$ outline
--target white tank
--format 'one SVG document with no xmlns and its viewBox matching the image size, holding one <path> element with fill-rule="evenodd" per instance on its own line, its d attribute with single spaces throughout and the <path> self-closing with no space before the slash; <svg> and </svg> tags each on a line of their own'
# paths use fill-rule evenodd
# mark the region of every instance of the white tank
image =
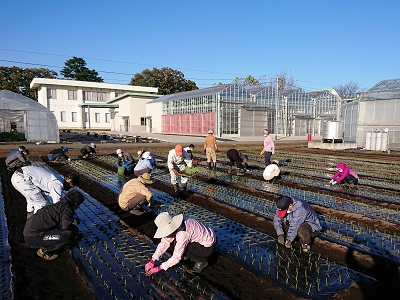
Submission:
<svg viewBox="0 0 400 300">
<path fill-rule="evenodd" d="M 387 145 L 388 143 L 388 132 L 382 132 L 381 150 L 382 151 L 387 151 L 388 149 Z"/>
<path fill-rule="evenodd" d="M 380 132 L 377 132 L 376 137 L 376 145 L 375 150 L 380 151 L 381 151 L 382 136 L 382 132 L 378 131 Z"/>
<path fill-rule="evenodd" d="M 322 141 L 325 142 L 336 143 L 340 142 L 339 143 L 343 142 L 343 122 L 339 121 L 325 121 L 323 125 Z"/>
<path fill-rule="evenodd" d="M 366 138 L 365 149 L 367 150 L 371 150 L 371 134 L 372 134 L 370 131 L 366 133 Z"/>
<path fill-rule="evenodd" d="M 371 149 L 369 149 L 375 151 L 376 149 L 376 140 L 377 134 L 376 132 L 372 132 L 371 137 Z"/>
</svg>

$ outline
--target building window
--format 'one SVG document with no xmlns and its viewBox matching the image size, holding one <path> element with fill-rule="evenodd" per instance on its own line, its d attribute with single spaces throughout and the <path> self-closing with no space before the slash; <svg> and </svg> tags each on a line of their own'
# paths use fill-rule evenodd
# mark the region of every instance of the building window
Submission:
<svg viewBox="0 0 400 300">
<path fill-rule="evenodd" d="M 83 92 L 83 97 L 84 101 L 104 102 L 108 101 L 110 98 L 110 93 L 106 92 L 85 91 L 84 91 Z"/>
<path fill-rule="evenodd" d="M 88 122 L 89 118 L 88 112 L 85 112 L 84 116 L 85 120 L 83 121 Z"/>
<path fill-rule="evenodd" d="M 110 113 L 105 113 L 105 121 L 106 123 L 110 123 Z"/>
<path fill-rule="evenodd" d="M 142 126 L 146 126 L 146 122 L 147 118 L 143 117 L 141 117 L 141 124 Z"/>
<path fill-rule="evenodd" d="M 71 114 L 72 122 L 77 122 L 77 112 L 72 112 Z"/>
<path fill-rule="evenodd" d="M 59 112 L 61 113 L 61 122 L 66 122 L 66 112 L 64 111 Z"/>
<path fill-rule="evenodd" d="M 95 113 L 95 121 L 96 123 L 100 123 L 100 113 Z"/>
<path fill-rule="evenodd" d="M 77 100 L 77 90 L 68 90 L 68 100 Z"/>
<path fill-rule="evenodd" d="M 47 98 L 50 99 L 57 99 L 57 90 L 55 89 L 48 88 L 47 91 Z"/>
</svg>

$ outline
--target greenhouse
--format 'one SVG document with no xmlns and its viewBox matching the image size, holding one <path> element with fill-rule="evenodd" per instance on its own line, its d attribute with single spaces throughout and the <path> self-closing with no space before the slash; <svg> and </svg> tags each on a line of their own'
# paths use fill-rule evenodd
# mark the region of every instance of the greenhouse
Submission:
<svg viewBox="0 0 400 300">
<path fill-rule="evenodd" d="M 44 141 L 59 142 L 59 134 L 57 121 L 53 113 L 45 107 L 36 101 L 19 94 L 5 90 L 0 90 L 0 129 L 2 133 L 20 133 L 26 136 L 25 137 L 26 141 L 31 142 Z"/>
<path fill-rule="evenodd" d="M 344 133 L 345 141 L 356 142 L 357 146 L 371 150 L 378 150 L 386 151 L 386 149 L 400 149 L 400 79 L 392 79 L 388 80 L 383 80 L 365 92 L 361 94 L 359 99 L 343 106 L 341 113 L 344 124 Z M 381 136 L 385 137 L 384 142 L 379 137 Z"/>
<path fill-rule="evenodd" d="M 300 136 L 310 133 L 316 135 L 321 134 L 321 127 L 324 120 L 332 120 L 337 119 L 341 104 L 341 99 L 334 90 L 327 90 L 306 92 L 300 88 L 286 91 L 277 91 L 273 86 L 247 89 L 239 83 L 233 83 L 164 96 L 152 101 L 152 103 L 162 102 L 162 133 L 194 134 L 206 134 L 210 128 L 220 137 L 249 136 L 256 136 L 261 134 L 264 128 L 268 128 L 271 133 L 279 137 L 295 135 Z"/>
</svg>

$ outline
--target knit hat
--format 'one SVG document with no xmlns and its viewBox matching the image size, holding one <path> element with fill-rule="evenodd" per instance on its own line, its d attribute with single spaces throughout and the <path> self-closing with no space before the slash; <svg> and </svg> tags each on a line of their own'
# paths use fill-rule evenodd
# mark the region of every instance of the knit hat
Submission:
<svg viewBox="0 0 400 300">
<path fill-rule="evenodd" d="M 182 145 L 179 144 L 175 146 L 175 151 L 177 156 L 182 156 L 183 154 L 183 149 Z"/>
<path fill-rule="evenodd" d="M 90 147 L 95 148 L 96 148 L 96 147 L 95 143 L 90 143 Z"/>
<path fill-rule="evenodd" d="M 74 206 L 76 209 L 82 202 L 83 204 L 84 199 L 83 195 L 77 190 L 73 189 L 64 196 L 64 199 L 69 202 L 71 202 Z"/>
<path fill-rule="evenodd" d="M 154 236 L 154 238 L 162 238 L 167 236 L 174 232 L 182 224 L 183 218 L 183 214 L 181 214 L 174 216 L 171 215 L 167 212 L 161 212 L 156 218 L 154 222 L 158 228 Z"/>
</svg>

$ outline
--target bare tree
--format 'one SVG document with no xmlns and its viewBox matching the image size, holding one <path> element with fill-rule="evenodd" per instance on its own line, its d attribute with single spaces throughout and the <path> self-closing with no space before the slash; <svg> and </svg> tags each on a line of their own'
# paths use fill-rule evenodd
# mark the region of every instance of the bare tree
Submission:
<svg viewBox="0 0 400 300">
<path fill-rule="evenodd" d="M 348 83 L 336 86 L 334 88 L 339 95 L 342 99 L 348 99 L 355 98 L 358 92 L 360 92 L 360 89 L 358 83 L 352 81 L 348 82 Z"/>
</svg>

